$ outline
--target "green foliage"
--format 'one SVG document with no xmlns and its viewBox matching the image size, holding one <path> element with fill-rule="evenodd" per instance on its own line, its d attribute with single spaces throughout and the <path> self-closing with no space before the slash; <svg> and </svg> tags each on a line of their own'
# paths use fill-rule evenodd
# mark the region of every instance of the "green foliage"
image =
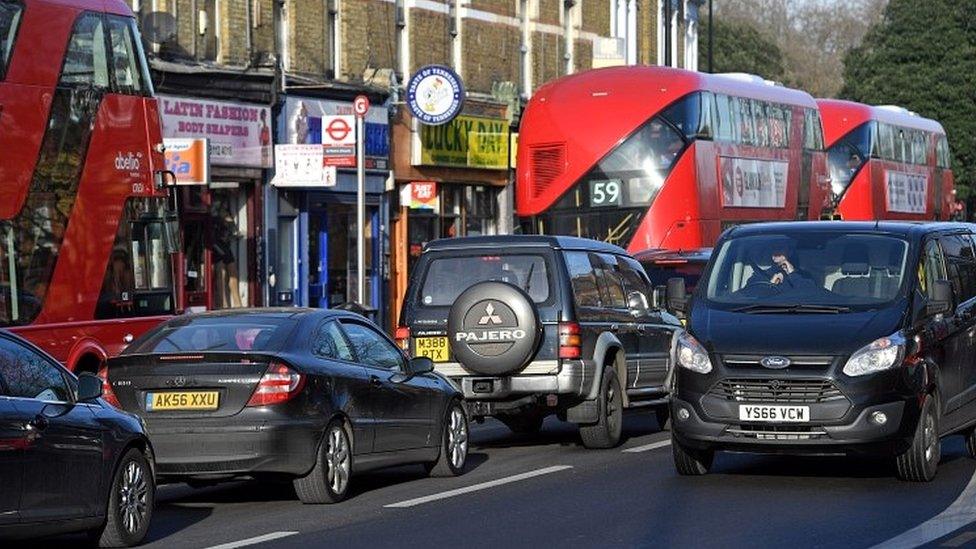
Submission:
<svg viewBox="0 0 976 549">
<path fill-rule="evenodd" d="M 976 181 L 976 63 L 976 0 L 890 0 L 882 21 L 871 28 L 860 46 L 851 50 L 844 59 L 844 83 L 840 97 L 871 104 L 896 104 L 940 122 L 946 129 L 953 157 L 953 167 L 959 197 L 965 199 Z"/>
<path fill-rule="evenodd" d="M 770 80 L 782 82 L 786 74 L 783 53 L 775 42 L 760 32 L 748 22 L 735 20 L 714 19 L 714 35 L 715 47 L 713 52 L 714 72 L 744 72 L 758 75 Z M 699 68 L 704 71 L 708 69 L 707 55 L 709 43 L 707 19 L 701 26 L 699 52 Z"/>
</svg>

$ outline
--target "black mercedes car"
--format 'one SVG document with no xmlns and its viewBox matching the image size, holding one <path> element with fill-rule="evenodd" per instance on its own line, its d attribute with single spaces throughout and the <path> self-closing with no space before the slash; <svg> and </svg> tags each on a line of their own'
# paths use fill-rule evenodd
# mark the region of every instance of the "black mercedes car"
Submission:
<svg viewBox="0 0 976 549">
<path fill-rule="evenodd" d="M 882 222 L 872 223 L 806 222 L 758 224 L 729 229 L 721 238 L 688 307 L 677 279 L 669 284 L 669 303 L 690 312 L 687 332 L 678 338 L 672 404 L 674 461 L 679 474 L 707 473 L 715 450 L 799 454 L 866 454 L 892 458 L 900 479 L 928 482 L 935 476 L 940 456 L 940 438 L 952 434 L 965 435 L 970 455 L 976 456 L 976 313 L 976 226 L 971 224 Z"/>
<path fill-rule="evenodd" d="M 69 532 L 86 532 L 91 540 L 105 547 L 131 546 L 142 542 L 153 513 L 155 491 L 152 447 L 138 418 L 115 409 L 101 400 L 102 381 L 94 375 L 84 374 L 77 378 L 44 352 L 21 338 L 0 329 L 0 539 L 32 537 Z"/>
<path fill-rule="evenodd" d="M 381 467 L 415 463 L 425 465 L 432 475 L 449 476 L 461 474 L 467 455 L 468 423 L 458 390 L 434 371 L 430 359 L 409 358 L 378 328 L 359 314 L 332 310 L 283 308 L 224 311 L 172 318 L 137 340 L 107 366 L 108 385 L 121 407 L 145 419 L 154 446 L 160 479 L 203 483 L 243 477 L 292 479 L 299 498 L 305 503 L 332 503 L 345 498 L 352 473 Z"/>
</svg>

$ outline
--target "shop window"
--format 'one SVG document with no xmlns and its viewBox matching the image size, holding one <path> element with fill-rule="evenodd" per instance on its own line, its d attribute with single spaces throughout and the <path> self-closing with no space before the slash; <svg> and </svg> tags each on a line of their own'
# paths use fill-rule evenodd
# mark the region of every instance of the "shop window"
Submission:
<svg viewBox="0 0 976 549">
<path fill-rule="evenodd" d="M 19 2 L 3 0 L 0 3 L 0 79 L 4 78 L 13 48 L 23 9 L 23 7 Z"/>
<path fill-rule="evenodd" d="M 496 216 L 495 193 L 485 187 L 477 186 L 466 186 L 464 190 L 464 207 L 465 235 L 470 236 L 495 234 L 496 230 L 495 220 Z"/>
<path fill-rule="evenodd" d="M 246 194 L 236 189 L 211 190 L 212 271 L 213 299 L 213 308 L 239 308 L 248 304 L 248 271 L 247 224 Z"/>
</svg>

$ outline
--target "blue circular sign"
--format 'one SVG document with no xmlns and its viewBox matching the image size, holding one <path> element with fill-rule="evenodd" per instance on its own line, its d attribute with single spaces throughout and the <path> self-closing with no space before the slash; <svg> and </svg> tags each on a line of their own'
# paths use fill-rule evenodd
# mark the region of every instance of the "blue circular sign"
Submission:
<svg viewBox="0 0 976 549">
<path fill-rule="evenodd" d="M 419 69 L 410 79 L 407 86 L 407 104 L 414 117 L 428 125 L 439 125 L 447 123 L 454 119 L 461 111 L 465 97 L 465 91 L 460 76 L 449 67 L 438 65 L 428 65 Z"/>
</svg>

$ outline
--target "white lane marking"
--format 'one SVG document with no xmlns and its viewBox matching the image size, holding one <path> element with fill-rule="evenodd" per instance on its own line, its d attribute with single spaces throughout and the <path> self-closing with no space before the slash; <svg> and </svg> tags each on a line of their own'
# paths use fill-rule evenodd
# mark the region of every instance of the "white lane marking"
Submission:
<svg viewBox="0 0 976 549">
<path fill-rule="evenodd" d="M 232 549 L 280 539 L 298 534 L 300 532 L 294 531 L 280 531 L 233 542 L 226 543 L 209 547 L 206 549 Z"/>
<path fill-rule="evenodd" d="M 558 465 L 548 467 L 473 485 L 396 503 L 386 505 L 385 508 L 407 508 L 435 501 L 486 489 L 502 485 L 520 481 L 539 476 L 574 468 L 569 465 Z"/>
<path fill-rule="evenodd" d="M 942 547 L 958 547 L 962 546 L 975 539 L 976 539 L 976 532 L 970 531 L 961 534 L 941 544 Z"/>
<path fill-rule="evenodd" d="M 932 542 L 976 521 L 976 473 L 975 473 L 966 487 L 953 503 L 938 515 L 915 527 L 895 537 L 875 546 L 873 549 L 913 548 Z"/>
<path fill-rule="evenodd" d="M 622 450 L 623 453 L 638 453 L 652 450 L 665 447 L 671 444 L 671 440 L 664 440 L 640 446 L 629 448 Z"/>
</svg>

